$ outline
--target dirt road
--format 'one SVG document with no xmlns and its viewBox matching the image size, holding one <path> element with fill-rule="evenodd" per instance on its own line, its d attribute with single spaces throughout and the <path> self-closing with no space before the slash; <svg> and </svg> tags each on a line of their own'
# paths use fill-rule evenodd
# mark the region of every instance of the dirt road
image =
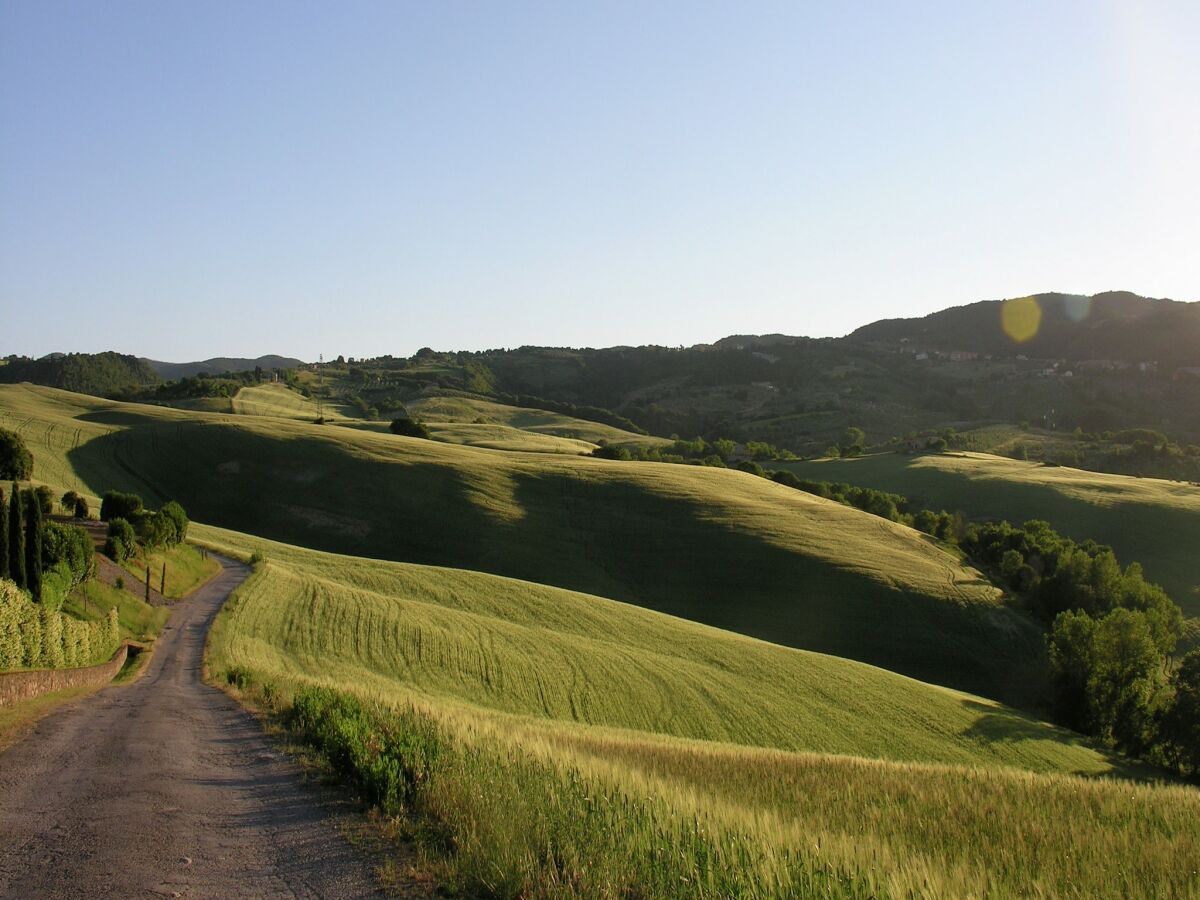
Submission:
<svg viewBox="0 0 1200 900">
<path fill-rule="evenodd" d="M 205 632 L 222 601 L 248 574 L 246 567 L 231 563 L 221 574 L 176 607 L 145 674 L 133 685 L 110 687 L 43 720 L 32 733 L 0 756 L 0 897 L 363 897 L 378 893 L 369 862 L 338 831 L 339 812 L 327 796 L 302 783 L 295 765 L 282 758 L 251 717 L 224 695 L 200 682 L 200 668 Z"/>
</svg>

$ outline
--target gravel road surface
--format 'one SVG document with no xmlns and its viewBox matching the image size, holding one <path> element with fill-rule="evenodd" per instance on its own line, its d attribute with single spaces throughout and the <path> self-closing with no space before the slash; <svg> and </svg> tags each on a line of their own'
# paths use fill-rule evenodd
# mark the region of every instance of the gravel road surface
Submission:
<svg viewBox="0 0 1200 900">
<path fill-rule="evenodd" d="M 145 673 L 132 685 L 108 687 L 41 720 L 35 730 L 0 756 L 0 897 L 362 897 L 379 895 L 370 860 L 342 836 L 338 822 L 351 813 L 323 792 L 302 782 L 298 768 L 279 753 L 254 719 L 229 698 L 200 681 L 200 668 L 206 630 L 224 599 L 250 573 L 247 567 L 229 561 L 221 574 L 176 606 Z"/>
</svg>

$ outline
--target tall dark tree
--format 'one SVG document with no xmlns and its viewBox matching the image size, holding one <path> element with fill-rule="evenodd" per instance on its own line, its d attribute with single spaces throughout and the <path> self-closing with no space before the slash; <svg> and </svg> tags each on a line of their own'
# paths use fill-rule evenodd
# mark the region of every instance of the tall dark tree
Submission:
<svg viewBox="0 0 1200 900">
<path fill-rule="evenodd" d="M 42 504 L 35 494 L 26 505 L 25 540 L 25 565 L 27 586 L 34 600 L 39 602 L 42 598 L 42 584 L 43 564 L 42 553 L 44 524 Z"/>
<path fill-rule="evenodd" d="M 10 573 L 9 577 L 21 588 L 27 587 L 25 563 L 24 514 L 21 492 L 17 484 L 13 482 L 9 503 L 8 556 Z"/>
<path fill-rule="evenodd" d="M 0 578 L 10 578 L 8 523 L 8 507 L 6 503 L 3 489 L 0 489 Z"/>
</svg>

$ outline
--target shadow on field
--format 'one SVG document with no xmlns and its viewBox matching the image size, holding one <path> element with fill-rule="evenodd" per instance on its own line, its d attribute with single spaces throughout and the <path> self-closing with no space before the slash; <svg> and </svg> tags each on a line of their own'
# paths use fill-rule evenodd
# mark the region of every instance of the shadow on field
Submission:
<svg viewBox="0 0 1200 900">
<path fill-rule="evenodd" d="M 112 487 L 137 491 L 155 502 L 175 498 L 199 521 L 328 552 L 476 570 L 604 596 L 785 645 L 856 659 L 919 678 L 1018 704 L 1028 704 L 1028 683 L 1005 674 L 1025 670 L 1042 648 L 1016 620 L 994 621 L 995 612 L 966 608 L 911 592 L 773 543 L 750 526 L 719 518 L 705 496 L 657 493 L 642 469 L 489 456 L 441 463 L 442 444 L 393 444 L 391 436 L 347 442 L 343 431 L 292 423 L 163 420 L 116 409 L 87 414 L 94 421 L 128 426 L 69 450 L 69 461 L 97 493 Z"/>
<path fill-rule="evenodd" d="M 1078 541 L 1091 539 L 1114 548 L 1123 565 L 1136 561 L 1144 565 L 1148 579 L 1163 586 L 1188 615 L 1200 615 L 1200 595 L 1192 592 L 1198 578 L 1194 548 L 1200 540 L 1200 512 L 1172 504 L 1121 502 L 1121 488 L 1095 481 L 1088 482 L 1087 495 L 1072 493 L 1069 483 L 1044 484 L 994 477 L 973 478 L 964 472 L 921 465 L 922 456 L 906 457 L 893 454 L 881 454 L 833 463 L 814 462 L 776 463 L 800 476 L 822 480 L 844 481 L 906 495 L 916 508 L 959 510 L 971 518 L 1006 519 L 1017 524 L 1032 519 L 1046 519 L 1060 532 Z M 1169 491 L 1169 482 L 1160 483 Z"/>
<path fill-rule="evenodd" d="M 1099 750 L 1113 768 L 1104 773 L 1078 772 L 1074 774 L 1086 777 L 1101 777 L 1116 776 L 1143 781 L 1161 780 L 1166 776 L 1161 772 L 1126 760 L 1117 754 L 1104 749 L 1097 743 L 1080 734 L 1065 728 L 1048 724 L 1014 710 L 999 710 L 992 706 L 965 699 L 962 706 L 979 715 L 978 720 L 961 734 L 984 744 L 1014 744 L 1026 741 L 1052 741 L 1061 745 Z"/>
</svg>

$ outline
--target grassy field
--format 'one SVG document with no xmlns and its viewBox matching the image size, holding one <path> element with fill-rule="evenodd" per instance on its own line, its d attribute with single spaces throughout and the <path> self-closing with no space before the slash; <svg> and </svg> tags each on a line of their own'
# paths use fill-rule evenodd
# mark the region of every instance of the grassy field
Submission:
<svg viewBox="0 0 1200 900">
<path fill-rule="evenodd" d="M 541 452 L 590 453 L 602 439 L 613 445 L 629 447 L 666 445 L 665 439 L 641 435 L 603 424 L 542 410 L 510 406 L 478 399 L 454 396 L 434 396 L 413 401 L 407 405 L 412 415 L 426 423 L 438 439 L 499 449 Z"/>
<path fill-rule="evenodd" d="M 162 548 L 143 553 L 137 557 L 120 563 L 136 581 L 145 584 L 147 565 L 151 570 L 150 582 L 153 589 L 158 591 L 162 586 L 162 575 L 164 564 L 166 568 L 165 590 L 161 591 L 166 598 L 178 599 L 191 592 L 220 571 L 220 564 L 213 558 L 204 559 L 197 548 L 187 543 L 170 548 Z"/>
<path fill-rule="evenodd" d="M 23 433 L 35 457 L 35 476 L 52 484 L 97 493 L 109 488 L 139 491 L 154 505 L 175 498 L 198 520 L 317 549 L 484 571 L 621 600 L 778 643 L 862 660 L 896 671 L 999 698 L 1029 701 L 1030 671 L 1041 665 L 1041 633 L 1026 618 L 1000 605 L 995 590 L 923 536 L 907 528 L 735 471 L 535 454 L 507 453 L 264 417 L 219 415 L 109 402 L 47 388 L 0 386 L 0 423 Z"/>
<path fill-rule="evenodd" d="M 229 411 L 237 414 L 276 417 L 312 422 L 322 415 L 328 421 L 336 421 L 351 418 L 340 405 L 326 402 L 321 405 L 282 384 L 264 384 L 244 387 L 229 401 L 230 407 Z"/>
<path fill-rule="evenodd" d="M 1081 738 L 983 698 L 924 684 L 867 665 L 772 645 L 595 597 L 474 573 L 329 555 L 202 527 L 198 536 L 231 553 L 260 552 L 266 559 L 217 620 L 208 643 L 210 671 L 246 673 L 278 699 L 313 684 L 356 694 L 398 714 L 379 732 L 411 749 L 433 727 L 454 750 L 442 752 L 409 802 L 458 848 L 443 874 L 502 896 L 615 896 L 654 884 L 650 893 L 688 895 L 975 896 L 1029 894 L 1183 897 L 1196 889 L 1200 860 L 1200 792 L 1080 776 L 1123 772 L 1121 764 Z M 426 724 L 405 738 L 414 717 Z"/>
<path fill-rule="evenodd" d="M 96 579 L 92 579 L 73 591 L 65 601 L 63 611 L 85 621 L 103 621 L 112 607 L 117 607 L 122 637 L 138 641 L 150 641 L 157 636 L 170 613 L 169 609 L 149 605 L 129 590 L 119 590 Z"/>
<path fill-rule="evenodd" d="M 332 555 L 198 526 L 196 537 L 225 552 L 260 551 L 268 559 L 259 575 L 241 589 L 213 633 L 213 666 L 252 668 L 266 678 L 338 687 L 349 685 L 369 696 L 450 700 L 512 714 L 759 746 L 914 760 L 1015 766 L 1038 771 L 1107 772 L 1112 762 L 1073 736 L 995 703 L 844 659 L 786 648 L 605 599 L 481 573 Z"/>
<path fill-rule="evenodd" d="M 409 413 L 426 424 L 435 440 L 490 449 L 536 453 L 590 454 L 601 439 L 620 446 L 648 446 L 666 442 L 601 424 L 545 411 L 514 407 L 477 399 L 453 396 L 437 396 L 419 399 L 408 404 Z M 242 388 L 227 409 L 213 410 L 312 422 L 319 416 L 316 402 L 281 384 L 270 384 Z M 325 419 L 332 424 L 345 425 L 371 431 L 388 432 L 388 422 L 356 418 L 349 409 L 327 403 L 324 407 Z"/>
<path fill-rule="evenodd" d="M 1099 473 L 1015 460 L 984 453 L 953 453 L 916 456 L 884 454 L 846 460 L 827 460 L 772 464 L 811 479 L 846 482 L 904 494 L 922 506 L 1021 522 L 1036 518 L 1045 519 L 1061 532 L 1078 540 L 1090 538 L 1113 547 L 1122 563 L 1141 562 L 1149 579 L 1162 585 L 1189 616 L 1200 615 L 1200 554 L 1200 488 L 1186 483 Z"/>
</svg>

